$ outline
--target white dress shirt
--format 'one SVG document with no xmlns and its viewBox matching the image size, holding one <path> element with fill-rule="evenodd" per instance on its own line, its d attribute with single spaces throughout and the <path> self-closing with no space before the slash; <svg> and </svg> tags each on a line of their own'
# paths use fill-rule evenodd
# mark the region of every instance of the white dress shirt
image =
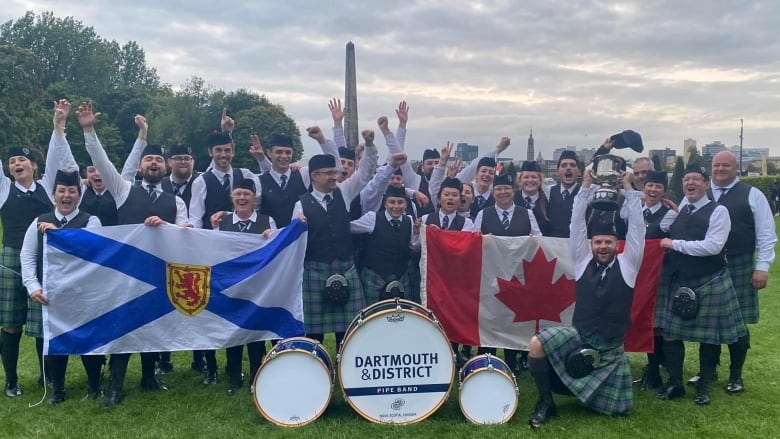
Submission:
<svg viewBox="0 0 780 439">
<path fill-rule="evenodd" d="M 350 231 L 354 234 L 360 234 L 373 233 L 377 219 L 377 212 L 370 211 L 359 218 L 350 222 Z M 419 231 L 415 231 L 414 224 L 414 219 L 409 215 L 405 215 L 411 220 L 412 228 L 412 232 L 409 239 L 409 248 L 415 251 L 419 250 L 421 245 Z M 393 219 L 402 220 L 402 217 L 393 218 L 386 210 L 383 213 L 385 220 L 389 222 Z"/>
<path fill-rule="evenodd" d="M 672 241 L 674 250 L 687 255 L 694 256 L 709 256 L 718 255 L 723 249 L 727 240 L 731 226 L 731 222 L 727 207 L 718 204 L 709 219 L 709 225 L 705 236 L 703 240 L 689 241 L 676 239 Z M 694 213 L 712 201 L 705 195 L 694 203 L 695 208 Z M 687 198 L 684 198 L 679 205 L 680 215 L 687 215 L 687 206 L 690 204 Z"/>
<path fill-rule="evenodd" d="M 479 211 L 473 222 L 473 231 L 481 231 L 481 225 L 483 217 L 483 210 L 491 208 L 495 208 L 496 211 L 500 220 L 502 220 L 505 210 L 508 214 L 509 221 L 511 224 L 516 205 L 513 203 L 507 210 L 501 209 L 498 205 L 490 206 Z M 528 212 L 531 229 L 530 235 L 535 235 L 540 236 L 541 232 L 535 217 L 533 211 L 529 209 L 524 209 Z"/>
</svg>

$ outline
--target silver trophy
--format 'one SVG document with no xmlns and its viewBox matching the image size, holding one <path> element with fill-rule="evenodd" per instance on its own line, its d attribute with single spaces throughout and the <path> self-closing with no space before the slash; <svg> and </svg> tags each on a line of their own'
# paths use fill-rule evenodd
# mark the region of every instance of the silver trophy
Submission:
<svg viewBox="0 0 780 439">
<path fill-rule="evenodd" d="M 594 209 L 606 211 L 614 211 L 618 209 L 618 187 L 620 183 L 620 173 L 626 169 L 626 161 L 621 157 L 610 154 L 595 156 L 592 167 L 594 180 L 600 187 L 596 192 L 590 206 Z"/>
</svg>

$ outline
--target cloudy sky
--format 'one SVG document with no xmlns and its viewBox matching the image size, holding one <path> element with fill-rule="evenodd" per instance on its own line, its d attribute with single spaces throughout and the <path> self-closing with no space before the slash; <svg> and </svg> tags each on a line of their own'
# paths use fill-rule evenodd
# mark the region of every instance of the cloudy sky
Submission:
<svg viewBox="0 0 780 439">
<path fill-rule="evenodd" d="M 773 155 L 780 155 L 780 9 L 780 1 L 677 0 L 607 1 L 550 0 L 533 2 L 503 0 L 483 1 L 408 0 L 403 2 L 355 1 L 348 2 L 155 0 L 111 1 L 82 0 L 78 2 L 3 0 L 0 22 L 19 17 L 27 10 L 50 10 L 60 17 L 71 15 L 93 27 L 103 38 L 138 41 L 163 81 L 177 87 L 195 74 L 217 88 L 254 90 L 285 107 L 301 129 L 313 124 L 330 127 L 327 99 L 344 96 L 345 44 L 351 40 L 356 46 L 360 128 L 375 128 L 378 115 L 392 116 L 400 99 L 412 106 L 407 147 L 414 159 L 426 147 L 443 145 L 447 140 L 493 147 L 502 135 L 513 139 L 506 156 L 524 159 L 529 129 L 533 129 L 537 149 L 548 159 L 555 148 L 567 145 L 597 147 L 606 136 L 629 128 L 640 131 L 648 148 L 676 148 L 681 154 L 683 139 L 695 138 L 700 146 L 717 139 L 728 145 L 739 144 L 740 118 L 744 119 L 744 147 L 771 147 Z M 307 156 L 317 152 L 313 140 L 304 140 Z"/>
</svg>

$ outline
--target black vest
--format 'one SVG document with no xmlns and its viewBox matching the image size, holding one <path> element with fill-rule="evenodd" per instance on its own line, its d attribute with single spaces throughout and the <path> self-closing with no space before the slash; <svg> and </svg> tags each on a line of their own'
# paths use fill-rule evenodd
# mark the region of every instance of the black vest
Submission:
<svg viewBox="0 0 780 439">
<path fill-rule="evenodd" d="M 98 195 L 92 188 L 87 188 L 82 197 L 79 206 L 80 212 L 84 212 L 99 218 L 103 226 L 112 226 L 118 224 L 118 213 L 115 201 L 112 195 L 108 190 L 104 191 L 102 195 Z"/>
<path fill-rule="evenodd" d="M 725 248 L 727 255 L 735 256 L 745 254 L 751 254 L 755 252 L 756 246 L 755 220 L 749 202 L 750 186 L 741 182 L 737 182 L 733 187 L 724 194 L 719 197 L 718 203 L 724 206 L 728 209 L 731 222 L 731 228 Z"/>
<path fill-rule="evenodd" d="M 476 217 L 479 211 L 491 206 L 495 205 L 495 200 L 491 192 L 488 197 L 482 206 L 478 206 L 477 194 L 475 194 L 473 203 L 470 209 L 470 219 L 475 220 Z"/>
<path fill-rule="evenodd" d="M 273 218 L 277 226 L 281 228 L 286 226 L 290 223 L 295 204 L 301 195 L 305 194 L 307 190 L 299 171 L 292 171 L 283 191 L 269 171 L 260 176 L 260 180 L 262 188 L 262 192 L 260 212 Z"/>
<path fill-rule="evenodd" d="M 43 235 L 39 230 L 38 234 L 37 249 L 37 277 L 39 282 L 43 283 Z M 74 229 L 77 228 L 83 228 L 87 226 L 91 214 L 80 211 L 77 215 L 66 224 L 64 228 Z M 51 223 L 58 227 L 62 225 L 53 211 L 40 215 L 37 219 L 37 223 L 39 224 L 43 222 L 47 223 Z"/>
<path fill-rule="evenodd" d="M 670 235 L 668 233 L 663 231 L 660 226 L 661 221 L 669 210 L 668 208 L 662 205 L 656 212 L 651 214 L 649 217 L 645 217 L 646 231 L 645 239 L 660 239 L 668 237 Z"/>
<path fill-rule="evenodd" d="M 340 189 L 334 189 L 329 211 L 325 210 L 315 198 L 309 193 L 301 194 L 300 199 L 308 227 L 308 236 L 305 260 L 327 263 L 333 262 L 334 260 L 353 261 L 353 251 L 350 227 L 349 213 L 346 209 Z"/>
<path fill-rule="evenodd" d="M 561 182 L 550 188 L 550 197 L 548 205 L 549 230 L 546 236 L 557 237 L 563 237 L 568 238 L 570 235 L 570 227 L 574 197 L 578 194 L 580 188 L 580 184 L 575 184 L 572 190 L 571 188 L 568 200 L 564 201 L 561 192 Z"/>
<path fill-rule="evenodd" d="M 429 188 L 429 178 L 431 178 L 421 174 L 421 181 L 419 187 L 419 191 L 426 195 L 430 200 L 434 199 L 430 193 Z M 417 206 L 417 217 L 422 217 L 423 215 L 432 213 L 434 211 L 433 206 L 433 202 L 431 201 L 425 206 Z M 435 196 L 439 194 L 434 194 Z"/>
<path fill-rule="evenodd" d="M 714 275 L 725 266 L 725 249 L 720 254 L 709 256 L 691 256 L 674 251 L 670 253 L 670 261 L 671 265 L 678 275 L 682 283 L 685 283 L 685 279 L 694 279 L 709 275 Z M 703 240 L 709 227 L 709 220 L 718 203 L 711 201 L 703 207 L 694 211 L 693 214 L 688 214 L 686 209 L 682 210 L 670 227 L 670 239 L 675 240 L 683 240 L 696 241 Z M 691 287 L 697 287 L 694 285 L 683 285 Z"/>
<path fill-rule="evenodd" d="M 459 214 L 455 213 L 455 217 L 450 223 L 447 230 L 457 231 L 461 231 L 465 223 L 465 218 Z M 434 225 L 441 228 L 439 211 L 429 214 L 426 220 L 426 225 Z"/>
<path fill-rule="evenodd" d="M 19 190 L 13 182 L 11 183 L 7 199 L 0 209 L 0 217 L 3 227 L 3 238 L 2 243 L 4 247 L 9 247 L 17 249 L 21 249 L 25 234 L 32 221 L 40 215 L 53 210 L 53 205 L 42 185 L 36 182 L 36 190 L 30 195 Z"/>
<path fill-rule="evenodd" d="M 412 232 L 412 221 L 407 215 L 401 216 L 401 224 L 399 230 L 395 230 L 390 222 L 385 217 L 384 212 L 377 214 L 373 232 L 367 236 L 366 249 L 363 262 L 364 266 L 372 270 L 385 279 L 391 274 L 401 277 L 408 269 L 411 252 L 409 246 L 409 239 Z"/>
<path fill-rule="evenodd" d="M 483 214 L 481 226 L 481 233 L 486 234 L 490 233 L 497 236 L 528 236 L 531 232 L 531 225 L 527 209 L 516 205 L 508 229 L 505 229 L 495 207 L 487 209 L 483 209 Z"/>
<path fill-rule="evenodd" d="M 242 233 L 262 234 L 266 229 L 270 228 L 270 223 L 268 215 L 258 214 L 256 218 L 256 222 L 250 224 L 250 227 Z M 222 219 L 220 223 L 219 230 L 223 231 L 240 232 L 239 224 L 233 222 L 233 217 L 234 213 L 227 213 Z"/>
<path fill-rule="evenodd" d="M 176 200 L 176 196 L 164 192 L 158 195 L 156 200 L 152 202 L 148 192 L 142 187 L 138 185 L 132 185 L 127 198 L 123 205 L 118 210 L 118 223 L 122 225 L 131 224 L 142 224 L 149 216 L 157 216 L 171 224 L 175 224 L 177 211 Z"/>
<path fill-rule="evenodd" d="M 573 324 L 581 334 L 588 336 L 595 335 L 603 339 L 612 340 L 623 338 L 631 325 L 631 309 L 633 300 L 634 290 L 626 284 L 621 273 L 618 259 L 607 272 L 603 281 L 601 281 L 596 262 L 592 260 L 581 277 L 576 282 L 576 304 L 573 319 Z"/>
<path fill-rule="evenodd" d="M 181 197 L 185 203 L 188 209 L 192 195 L 191 190 L 192 183 L 196 176 L 191 176 L 184 186 L 184 190 L 180 194 L 176 191 L 171 179 L 170 175 L 163 179 L 161 183 L 161 187 L 163 191 Z"/>
<path fill-rule="evenodd" d="M 211 215 L 219 211 L 231 211 L 233 208 L 230 192 L 225 190 L 220 180 L 211 172 L 205 172 L 199 177 L 203 178 L 206 188 L 206 194 L 204 202 L 204 214 L 202 217 L 202 227 L 207 230 L 212 228 L 210 219 Z M 233 188 L 244 180 L 242 169 L 234 168 L 232 170 L 231 183 Z"/>
<path fill-rule="evenodd" d="M 549 219 L 542 210 L 541 206 L 544 193 L 540 191 L 532 210 L 538 226 L 543 236 L 547 236 L 550 229 L 550 223 Z M 526 204 L 525 196 L 523 194 L 522 190 L 516 190 L 514 198 L 514 203 L 518 206 L 525 208 Z"/>
</svg>

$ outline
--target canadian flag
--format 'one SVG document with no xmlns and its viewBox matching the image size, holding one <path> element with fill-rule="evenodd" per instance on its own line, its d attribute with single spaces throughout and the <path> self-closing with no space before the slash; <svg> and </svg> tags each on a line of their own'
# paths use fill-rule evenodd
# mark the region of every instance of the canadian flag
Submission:
<svg viewBox="0 0 780 439">
<path fill-rule="evenodd" d="M 450 340 L 469 345 L 527 350 L 530 337 L 545 327 L 571 324 L 575 306 L 575 292 L 574 267 L 567 238 L 535 237 L 500 237 L 467 232 L 443 231 L 434 227 L 422 227 L 422 255 L 420 265 L 422 278 L 421 295 L 423 305 L 432 310 Z M 636 281 L 632 311 L 632 326 L 626 337 L 625 350 L 631 352 L 652 352 L 655 299 L 663 256 L 658 240 L 647 240 L 645 247 L 644 258 Z"/>
</svg>

